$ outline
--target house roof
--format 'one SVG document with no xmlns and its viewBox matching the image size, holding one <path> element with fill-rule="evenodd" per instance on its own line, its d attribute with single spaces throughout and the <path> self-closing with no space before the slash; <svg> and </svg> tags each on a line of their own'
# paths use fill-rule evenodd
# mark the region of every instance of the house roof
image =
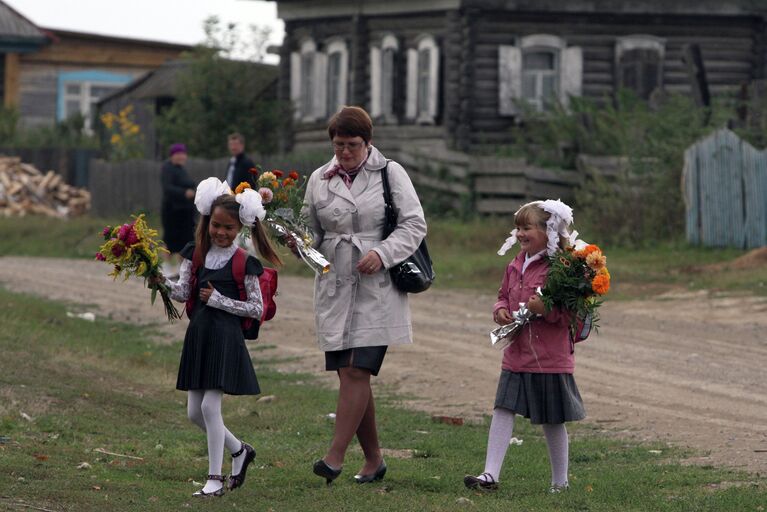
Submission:
<svg viewBox="0 0 767 512">
<path fill-rule="evenodd" d="M 99 100 L 98 104 L 100 105 L 118 97 L 128 95 L 137 99 L 143 99 L 176 96 L 176 89 L 182 72 L 189 67 L 190 62 L 182 60 L 175 60 L 167 62 L 158 68 L 146 73 L 129 83 L 124 87 Z M 276 65 L 257 63 L 249 63 L 253 66 L 257 67 L 260 74 L 266 78 L 263 83 L 263 89 L 267 89 L 272 82 L 278 79 L 279 71 Z"/>
<path fill-rule="evenodd" d="M 150 46 L 154 48 L 184 51 L 193 49 L 192 45 L 173 43 L 165 41 L 160 41 L 145 39 L 132 38 L 85 32 L 81 32 L 47 27 L 42 30 L 44 30 L 54 36 L 70 39 L 74 38 L 79 39 L 87 39 L 94 42 L 114 43 Z"/>
<path fill-rule="evenodd" d="M 44 44 L 49 41 L 45 32 L 20 13 L 1 0 L 0 1 L 0 43 L 28 43 L 39 45 Z"/>
</svg>

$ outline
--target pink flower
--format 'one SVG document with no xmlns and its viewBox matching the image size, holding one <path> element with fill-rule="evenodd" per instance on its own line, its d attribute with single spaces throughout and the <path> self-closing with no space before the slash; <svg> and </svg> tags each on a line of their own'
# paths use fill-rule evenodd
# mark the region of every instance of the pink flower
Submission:
<svg viewBox="0 0 767 512">
<path fill-rule="evenodd" d="M 123 241 L 126 241 L 128 237 L 129 232 L 131 231 L 133 226 L 130 224 L 123 224 L 120 228 L 118 232 L 117 238 Z"/>
<path fill-rule="evenodd" d="M 139 238 L 137 234 L 133 228 L 133 226 L 132 225 L 130 230 L 125 241 L 125 242 L 127 246 L 131 246 L 139 242 Z"/>
<path fill-rule="evenodd" d="M 112 246 L 111 251 L 114 256 L 119 258 L 125 251 L 125 246 L 121 243 L 117 242 L 119 243 L 116 243 Z"/>
<path fill-rule="evenodd" d="M 95 259 L 99 261 L 106 261 L 106 259 L 104 255 L 102 253 L 98 252 L 97 252 L 95 256 Z"/>
<path fill-rule="evenodd" d="M 111 237 L 112 229 L 114 229 L 110 226 L 106 226 L 102 232 L 102 235 L 106 241 L 107 240 Z"/>
<path fill-rule="evenodd" d="M 261 187 L 258 191 L 262 198 L 262 200 L 263 204 L 267 204 L 271 202 L 273 199 L 273 193 L 271 189 L 265 187 Z"/>
</svg>

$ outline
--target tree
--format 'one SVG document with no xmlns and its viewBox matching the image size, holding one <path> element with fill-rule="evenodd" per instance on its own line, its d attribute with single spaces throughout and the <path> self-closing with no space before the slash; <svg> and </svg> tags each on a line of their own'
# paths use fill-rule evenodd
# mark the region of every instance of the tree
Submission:
<svg viewBox="0 0 767 512">
<path fill-rule="evenodd" d="M 206 41 L 184 57 L 188 65 L 179 78 L 175 102 L 159 116 L 157 129 L 161 142 L 166 146 L 175 142 L 185 142 L 191 155 L 212 158 L 226 155 L 226 138 L 229 133 L 238 132 L 245 136 L 250 151 L 268 154 L 277 151 L 281 123 L 289 121 L 290 115 L 287 106 L 275 99 L 277 72 L 273 67 L 257 62 L 236 60 L 231 57 L 251 49 L 250 55 L 261 60 L 269 30 L 251 27 L 252 39 L 249 43 L 242 43 L 242 37 L 234 23 L 222 28 L 218 18 L 212 17 L 205 21 Z"/>
</svg>

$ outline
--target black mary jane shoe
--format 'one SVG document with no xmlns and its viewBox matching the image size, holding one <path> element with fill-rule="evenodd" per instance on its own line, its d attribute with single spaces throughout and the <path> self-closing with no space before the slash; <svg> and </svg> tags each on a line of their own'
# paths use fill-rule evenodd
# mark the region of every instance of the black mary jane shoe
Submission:
<svg viewBox="0 0 767 512">
<path fill-rule="evenodd" d="M 223 496 L 226 490 L 224 483 L 226 481 L 226 477 L 221 475 L 207 475 L 207 480 L 216 480 L 222 482 L 222 487 L 214 491 L 210 492 L 206 492 L 202 489 L 192 494 L 195 497 L 219 497 Z"/>
<path fill-rule="evenodd" d="M 497 490 L 498 484 L 492 476 L 488 473 L 483 473 L 478 476 L 466 475 L 464 478 L 464 483 L 467 488 L 484 491 L 492 491 Z M 479 478 L 484 476 L 486 479 Z"/>
<path fill-rule="evenodd" d="M 358 474 L 354 476 L 355 481 L 359 484 L 369 483 L 382 480 L 386 474 L 387 468 L 385 461 L 382 460 L 380 464 L 374 473 L 366 475 Z"/>
<path fill-rule="evenodd" d="M 232 458 L 236 458 L 243 455 L 243 451 L 245 458 L 239 473 L 236 475 L 230 475 L 228 482 L 228 489 L 233 490 L 243 485 L 245 480 L 248 467 L 254 460 L 256 456 L 256 451 L 252 446 L 243 442 L 240 450 L 232 454 Z"/>
<path fill-rule="evenodd" d="M 317 475 L 326 479 L 326 484 L 329 485 L 341 474 L 343 468 L 335 469 L 328 465 L 323 459 L 319 459 L 314 463 L 313 468 L 313 472 Z"/>
</svg>

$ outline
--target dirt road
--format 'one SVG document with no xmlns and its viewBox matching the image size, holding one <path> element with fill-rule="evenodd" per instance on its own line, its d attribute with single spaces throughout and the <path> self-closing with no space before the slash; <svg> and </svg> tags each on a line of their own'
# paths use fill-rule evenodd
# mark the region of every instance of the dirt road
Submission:
<svg viewBox="0 0 767 512">
<path fill-rule="evenodd" d="M 599 333 L 577 347 L 577 380 L 587 408 L 589 422 L 602 428 L 605 433 L 694 447 L 703 454 L 694 461 L 767 473 L 767 299 L 750 297 L 712 297 L 705 293 L 660 296 L 655 300 L 607 303 L 602 309 L 602 327 Z M 407 406 L 442 414 L 478 417 L 491 411 L 501 354 L 489 346 L 488 334 L 493 296 L 466 292 L 433 290 L 411 298 L 415 344 L 391 349 L 376 385 L 384 385 L 412 398 Z M 0 284 L 8 289 L 70 302 L 74 311 L 88 311 L 117 320 L 163 324 L 162 307 L 148 305 L 148 294 L 140 282 L 115 283 L 105 275 L 105 265 L 87 261 L 5 257 L 0 258 Z M 268 354 L 289 359 L 281 365 L 284 370 L 311 372 L 331 383 L 335 377 L 323 371 L 324 359 L 316 348 L 313 331 L 311 280 L 281 276 L 277 319 L 263 326 L 260 343 L 276 346 Z M 167 339 L 180 339 L 185 326 L 185 322 L 161 328 Z"/>
</svg>

